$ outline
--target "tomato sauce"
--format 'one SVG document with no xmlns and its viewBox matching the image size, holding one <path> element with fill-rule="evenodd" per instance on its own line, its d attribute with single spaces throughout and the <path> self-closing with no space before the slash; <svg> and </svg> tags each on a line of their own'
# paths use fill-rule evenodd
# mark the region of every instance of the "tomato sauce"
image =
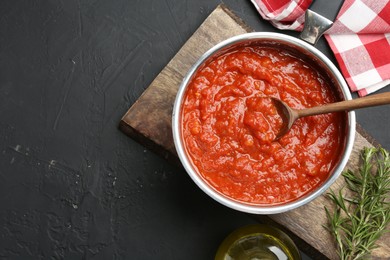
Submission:
<svg viewBox="0 0 390 260">
<path fill-rule="evenodd" d="M 249 47 L 239 47 L 211 60 L 198 70 L 188 86 L 181 111 L 182 135 L 188 155 L 194 167 L 200 176 L 219 192 L 232 199 L 249 204 L 281 204 L 302 196 L 324 182 L 339 156 L 339 148 L 343 135 L 342 127 L 343 113 L 336 113 L 314 116 L 298 119 L 288 133 L 276 141 L 275 136 L 283 123 L 269 97 L 279 98 L 293 108 L 300 109 L 338 101 L 326 80 L 315 70 L 304 61 L 290 53 L 273 47 L 251 46 Z"/>
</svg>

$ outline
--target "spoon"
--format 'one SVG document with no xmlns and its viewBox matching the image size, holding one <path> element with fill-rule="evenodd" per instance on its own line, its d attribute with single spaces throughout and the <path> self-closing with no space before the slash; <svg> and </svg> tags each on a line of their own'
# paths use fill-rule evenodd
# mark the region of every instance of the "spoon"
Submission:
<svg viewBox="0 0 390 260">
<path fill-rule="evenodd" d="M 390 91 L 385 93 L 377 94 L 364 97 L 352 100 L 348 100 L 339 102 L 331 103 L 323 105 L 305 109 L 300 109 L 300 110 L 291 108 L 284 102 L 279 99 L 275 98 L 271 98 L 278 112 L 282 119 L 283 123 L 282 127 L 276 136 L 275 140 L 277 140 L 287 133 L 298 118 L 315 115 L 341 111 L 348 111 L 361 108 L 390 104 Z"/>
</svg>

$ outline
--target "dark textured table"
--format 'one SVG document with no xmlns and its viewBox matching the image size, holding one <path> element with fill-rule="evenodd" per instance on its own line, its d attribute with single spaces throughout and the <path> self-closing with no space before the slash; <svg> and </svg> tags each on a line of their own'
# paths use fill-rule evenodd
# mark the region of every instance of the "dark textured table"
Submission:
<svg viewBox="0 0 390 260">
<path fill-rule="evenodd" d="M 251 217 L 224 207 L 203 194 L 192 182 L 183 169 L 171 165 L 120 132 L 117 127 L 122 116 L 220 1 L 201 0 L 195 1 L 105 1 L 99 0 L 81 1 L 20 1 L 2 0 L 0 4 L 0 259 L 212 259 L 219 244 L 233 229 L 255 222 Z M 357 121 L 385 148 L 390 149 L 389 119 L 390 106 L 362 110 L 357 112 Z M 226 0 L 225 4 L 257 31 L 276 31 L 273 27 L 261 19 L 250 1 Z M 322 39 L 316 46 L 333 59 L 326 42 Z M 324 8 L 325 14 L 333 12 Z"/>
</svg>

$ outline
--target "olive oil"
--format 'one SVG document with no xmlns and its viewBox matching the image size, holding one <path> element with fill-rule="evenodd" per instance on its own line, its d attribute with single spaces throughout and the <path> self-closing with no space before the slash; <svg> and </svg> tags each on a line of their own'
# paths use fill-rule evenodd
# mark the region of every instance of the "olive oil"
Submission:
<svg viewBox="0 0 390 260">
<path fill-rule="evenodd" d="M 291 260 L 300 259 L 299 252 L 292 240 L 285 234 L 281 231 L 272 227 L 261 225 L 251 225 L 239 229 L 235 231 L 226 238 L 221 245 L 216 255 L 216 260 Z"/>
</svg>

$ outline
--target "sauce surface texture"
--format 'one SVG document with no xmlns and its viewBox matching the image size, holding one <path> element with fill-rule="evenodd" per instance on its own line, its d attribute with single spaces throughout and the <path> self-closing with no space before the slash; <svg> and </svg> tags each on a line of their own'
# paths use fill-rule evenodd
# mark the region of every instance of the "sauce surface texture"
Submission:
<svg viewBox="0 0 390 260">
<path fill-rule="evenodd" d="M 269 97 L 279 98 L 293 108 L 300 109 L 337 101 L 336 97 L 323 77 L 300 59 L 287 52 L 269 47 L 252 46 L 236 48 L 223 55 L 213 59 L 200 68 L 190 82 L 184 98 L 181 114 L 182 135 L 187 153 L 195 169 L 202 178 L 218 191 L 228 197 L 241 202 L 252 204 L 281 204 L 302 196 L 323 182 L 338 159 L 339 155 L 339 148 L 342 138 L 342 124 L 343 114 L 337 113 L 307 117 L 297 120 L 290 131 L 279 140 L 274 141 L 276 132 L 283 124 Z"/>
</svg>

